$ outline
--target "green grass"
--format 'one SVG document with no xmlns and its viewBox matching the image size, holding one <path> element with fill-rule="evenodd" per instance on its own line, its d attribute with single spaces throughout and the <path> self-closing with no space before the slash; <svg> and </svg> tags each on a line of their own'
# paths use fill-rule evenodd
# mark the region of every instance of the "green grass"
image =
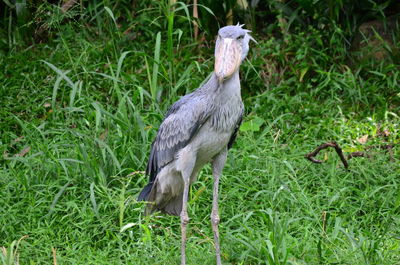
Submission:
<svg viewBox="0 0 400 265">
<path fill-rule="evenodd" d="M 180 96 L 195 89 L 212 70 L 212 49 L 203 48 L 197 52 L 189 34 L 180 36 L 169 27 L 184 27 L 186 20 L 168 12 L 167 32 L 160 29 L 162 23 L 149 26 L 146 33 L 132 41 L 119 32 L 113 32 L 115 26 L 109 9 L 97 16 L 105 25 L 96 36 L 92 27 L 82 31 L 69 24 L 59 28 L 62 32 L 49 43 L 9 52 L 0 59 L 0 199 L 0 245 L 9 253 L 0 257 L 3 264 L 13 264 L 18 257 L 20 264 L 48 264 L 53 262 L 53 247 L 59 264 L 178 264 L 180 259 L 180 218 L 156 214 L 149 217 L 143 216 L 143 204 L 136 201 L 137 195 L 148 179 L 143 175 L 151 142 L 168 106 Z M 328 161 L 320 165 L 310 163 L 303 156 L 322 142 L 337 141 L 346 153 L 367 148 L 356 140 L 368 133 L 370 139 L 367 145 L 383 144 L 385 140 L 377 135 L 378 125 L 390 131 L 388 142 L 399 144 L 400 99 L 397 81 L 398 64 L 383 62 L 347 67 L 345 52 L 333 41 L 325 44 L 323 33 L 310 30 L 303 34 L 292 34 L 289 44 L 271 37 L 259 39 L 259 45 L 252 48 L 249 59 L 242 67 L 242 88 L 246 109 L 245 123 L 230 154 L 221 183 L 220 201 L 222 258 L 224 264 L 400 264 L 400 179 L 399 148 L 394 148 L 394 162 L 385 151 L 373 150 L 371 158 L 350 159 L 350 170 L 346 171 L 332 149 L 322 153 Z M 206 166 L 192 190 L 189 211 L 190 221 L 187 252 L 189 264 L 214 264 L 214 252 L 210 219 L 212 191 L 212 178 L 210 168 Z"/>
</svg>

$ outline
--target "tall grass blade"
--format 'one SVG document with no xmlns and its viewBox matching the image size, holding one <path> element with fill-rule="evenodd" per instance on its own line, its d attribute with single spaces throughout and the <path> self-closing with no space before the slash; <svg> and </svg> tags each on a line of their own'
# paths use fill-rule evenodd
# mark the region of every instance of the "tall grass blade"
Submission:
<svg viewBox="0 0 400 265">
<path fill-rule="evenodd" d="M 158 100 L 157 99 L 157 92 L 158 94 L 157 87 L 157 83 L 159 71 L 160 58 L 161 40 L 161 32 L 158 32 L 156 38 L 156 42 L 154 50 L 154 58 L 152 75 L 151 84 L 151 94 L 154 101 Z"/>
<path fill-rule="evenodd" d="M 63 78 L 60 74 L 57 78 L 55 83 L 54 84 L 52 94 L 52 108 L 54 112 L 55 109 L 55 104 L 57 99 L 57 95 L 60 85 L 61 82 Z M 70 72 L 68 71 L 64 73 L 66 73 L 66 74 Z"/>
<path fill-rule="evenodd" d="M 71 93 L 70 91 L 70 96 L 69 107 L 72 108 L 74 107 L 74 104 L 76 95 L 80 90 L 82 86 L 82 82 L 81 81 L 77 81 L 72 88 Z"/>
<path fill-rule="evenodd" d="M 122 67 L 123 62 L 125 58 L 127 55 L 128 53 L 129 55 L 130 51 L 126 51 L 122 53 L 118 61 L 117 69 L 116 74 L 116 79 L 118 79 L 120 75 Z"/>
<path fill-rule="evenodd" d="M 169 78 L 171 83 L 173 83 L 173 75 L 174 71 L 173 60 L 173 34 L 174 16 L 175 12 L 172 10 L 172 6 L 170 7 L 169 8 L 167 20 L 168 21 L 167 38 L 167 52 L 169 67 Z"/>
<path fill-rule="evenodd" d="M 64 72 L 52 64 L 46 61 L 42 60 L 40 61 L 44 62 L 47 65 L 61 77 L 62 77 L 72 89 L 76 89 L 77 90 L 79 88 L 76 88 L 76 83 L 75 85 L 72 81 L 66 74 L 70 72 L 71 71 L 66 71 Z"/>
<path fill-rule="evenodd" d="M 15 5 L 11 3 L 11 2 L 7 0 L 3 0 L 4 3 L 10 7 L 8 8 L 14 8 L 15 6 Z"/>
<path fill-rule="evenodd" d="M 101 125 L 101 121 L 102 117 L 101 113 L 101 109 L 98 103 L 97 102 L 93 102 L 92 105 L 95 109 L 95 128 L 96 132 L 98 131 Z"/>
<path fill-rule="evenodd" d="M 120 172 L 121 170 L 121 165 L 117 158 L 112 150 L 109 145 L 108 145 L 103 141 L 99 139 L 96 138 L 95 141 L 101 146 L 105 148 L 108 153 L 111 157 L 113 161 L 115 166 L 117 167 Z"/>
<path fill-rule="evenodd" d="M 116 20 L 112 11 L 109 7 L 105 6 L 104 8 L 111 18 L 114 23 L 115 26 L 118 31 L 118 26 Z"/>
<path fill-rule="evenodd" d="M 107 59 L 113 82 L 113 88 L 110 90 L 110 94 L 113 95 L 112 91 L 116 91 L 115 92 L 117 96 L 118 102 L 121 101 L 122 95 L 121 96 L 121 91 L 119 85 L 117 76 L 116 76 L 113 68 L 111 63 L 109 59 Z"/>
<path fill-rule="evenodd" d="M 54 198 L 49 208 L 49 210 L 46 216 L 50 216 L 55 210 L 55 206 L 57 205 L 58 201 L 65 191 L 72 183 L 71 181 L 68 181 L 66 184 L 61 187 L 59 191 Z"/>
<path fill-rule="evenodd" d="M 98 208 L 96 200 L 94 190 L 95 184 L 93 181 L 90 185 L 90 198 L 93 208 L 93 210 L 97 218 L 100 218 L 98 210 Z"/>
</svg>

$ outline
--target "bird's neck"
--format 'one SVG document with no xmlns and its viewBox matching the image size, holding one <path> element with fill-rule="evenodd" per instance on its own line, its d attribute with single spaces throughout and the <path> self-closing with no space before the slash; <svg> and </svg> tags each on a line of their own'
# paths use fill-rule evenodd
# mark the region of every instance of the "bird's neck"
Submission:
<svg viewBox="0 0 400 265">
<path fill-rule="evenodd" d="M 217 77 L 215 73 L 213 72 L 210 77 L 205 84 L 200 87 L 195 93 L 204 93 L 212 96 L 213 99 L 219 98 L 223 101 L 226 101 L 232 98 L 237 98 L 241 99 L 240 84 L 239 73 L 238 69 L 230 78 L 225 80 L 220 84 Z"/>
<path fill-rule="evenodd" d="M 219 85 L 216 75 L 215 77 L 217 81 L 216 91 L 213 95 L 214 112 L 211 116 L 211 124 L 212 128 L 219 132 L 232 132 L 238 121 L 243 112 L 243 103 L 241 98 L 240 87 L 239 71 L 236 71 L 230 78 L 225 80 Z"/>
<path fill-rule="evenodd" d="M 225 96 L 229 98 L 231 96 L 239 96 L 240 98 L 241 93 L 240 88 L 241 90 L 239 74 L 239 70 L 238 70 L 234 72 L 234 73 L 230 78 L 223 81 L 220 88 L 220 92 L 222 96 Z"/>
</svg>

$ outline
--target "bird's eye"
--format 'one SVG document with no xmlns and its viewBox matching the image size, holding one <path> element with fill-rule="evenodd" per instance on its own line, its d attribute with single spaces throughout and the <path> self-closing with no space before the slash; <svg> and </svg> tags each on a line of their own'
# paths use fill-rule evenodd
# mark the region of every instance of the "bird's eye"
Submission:
<svg viewBox="0 0 400 265">
<path fill-rule="evenodd" d="M 242 40 L 244 37 L 244 35 L 241 35 L 237 37 L 237 40 Z"/>
</svg>

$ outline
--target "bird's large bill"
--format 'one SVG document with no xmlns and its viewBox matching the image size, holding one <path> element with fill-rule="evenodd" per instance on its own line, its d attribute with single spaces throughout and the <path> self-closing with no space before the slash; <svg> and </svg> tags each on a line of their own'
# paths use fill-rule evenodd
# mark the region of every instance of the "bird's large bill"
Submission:
<svg viewBox="0 0 400 265">
<path fill-rule="evenodd" d="M 218 43 L 215 53 L 215 64 L 214 69 L 217 76 L 220 81 L 221 82 L 226 79 L 230 77 L 239 67 L 241 62 L 241 53 L 242 55 L 241 47 L 237 41 L 233 39 L 229 38 L 221 38 Z"/>
</svg>

